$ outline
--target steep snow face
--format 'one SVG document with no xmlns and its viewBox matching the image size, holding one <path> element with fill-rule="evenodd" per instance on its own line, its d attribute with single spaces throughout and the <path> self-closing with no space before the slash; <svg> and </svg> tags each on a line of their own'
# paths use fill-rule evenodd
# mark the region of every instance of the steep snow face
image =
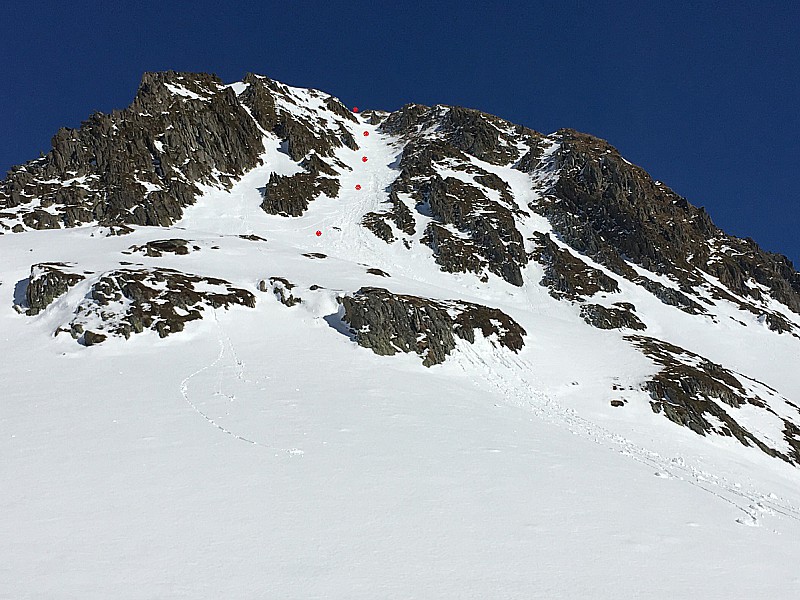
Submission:
<svg viewBox="0 0 800 600">
<path fill-rule="evenodd" d="M 2 597 L 245 597 L 263 595 L 298 598 L 451 597 L 789 597 L 796 588 L 800 510 L 796 448 L 800 410 L 798 317 L 786 300 L 779 267 L 772 281 L 745 279 L 746 289 L 699 267 L 686 276 L 623 256 L 585 227 L 592 219 L 580 194 L 564 192 L 564 172 L 580 183 L 564 150 L 571 134 L 542 135 L 473 110 L 411 106 L 395 113 L 351 113 L 329 95 L 252 76 L 237 84 L 195 84 L 185 75 L 161 102 L 215 104 L 218 93 L 239 106 L 261 147 L 239 175 L 211 167 L 167 225 L 148 226 L 125 220 L 0 236 L 0 373 L 7 387 L 2 401 L 0 550 L 7 559 L 0 582 Z M 377 301 L 409 312 L 409 331 L 397 332 L 373 300 L 369 319 L 353 329 L 342 299 L 378 287 Z M 451 338 L 442 362 L 429 360 L 442 322 L 458 328 L 460 311 L 470 306 L 486 307 L 485 327 Z M 714 232 L 714 260 L 730 265 L 733 253 L 760 255 Z M 584 177 L 611 195 L 616 181 L 582 154 Z M 518 326 L 522 345 L 501 343 Z M 646 184 L 623 176 L 633 191 Z"/>
</svg>

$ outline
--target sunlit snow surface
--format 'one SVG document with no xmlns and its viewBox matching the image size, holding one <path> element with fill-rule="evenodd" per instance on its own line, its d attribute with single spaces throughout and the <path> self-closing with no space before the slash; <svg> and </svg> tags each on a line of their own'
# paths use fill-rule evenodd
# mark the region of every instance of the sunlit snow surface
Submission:
<svg viewBox="0 0 800 600">
<path fill-rule="evenodd" d="M 13 598 L 793 598 L 800 590 L 800 471 L 733 440 L 699 436 L 653 413 L 639 384 L 657 368 L 616 333 L 591 329 L 577 316 L 578 308 L 548 297 L 538 264 L 527 266 L 525 287 L 440 272 L 424 245 L 385 244 L 359 225 L 362 214 L 383 208 L 400 148 L 370 125 L 350 123 L 361 150 L 341 149 L 337 155 L 354 170 L 342 176 L 340 197 L 315 200 L 302 218 L 269 217 L 258 207 L 269 173 L 298 171 L 273 141 L 260 166 L 229 191 L 210 190 L 172 229 L 139 228 L 129 236 L 109 237 L 95 227 L 0 236 L 0 373 L 3 383 L 0 417 L 0 598 Z M 219 310 L 165 340 L 150 332 L 88 348 L 52 332 L 70 316 L 72 302 L 88 291 L 79 285 L 36 318 L 18 314 L 11 306 L 34 262 L 69 261 L 96 272 L 116 268 L 124 260 L 225 279 L 258 295 L 256 309 Z M 498 307 L 517 319 L 528 332 L 525 349 L 517 356 L 482 339 L 460 347 L 444 364 L 428 369 L 413 354 L 379 358 L 336 330 L 337 295 L 366 285 L 435 298 L 457 298 Z M 759 326 L 686 315 L 623 281 L 621 298 L 633 302 L 652 334 L 763 381 L 796 402 L 800 397 L 797 340 Z M 132 245 L 171 237 L 193 240 L 203 249 L 185 256 L 121 255 Z M 305 303 L 288 309 L 256 286 L 273 275 L 292 281 Z M 518 200 L 531 194 L 521 173 L 480 163 L 508 180 Z M 531 216 L 522 234 L 547 230 L 547 222 Z M 387 271 L 391 279 L 369 275 L 369 266 Z M 628 400 L 622 409 L 609 406 L 613 397 Z M 261 235 L 267 242 L 240 239 L 240 234 Z M 326 260 L 304 257 L 308 252 L 325 253 Z"/>
</svg>

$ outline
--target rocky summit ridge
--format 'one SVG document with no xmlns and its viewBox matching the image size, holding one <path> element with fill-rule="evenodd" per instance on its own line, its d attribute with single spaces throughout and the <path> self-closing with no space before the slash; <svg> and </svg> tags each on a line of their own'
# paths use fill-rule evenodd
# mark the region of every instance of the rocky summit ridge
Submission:
<svg viewBox="0 0 800 600">
<path fill-rule="evenodd" d="M 583 326 L 611 335 L 652 363 L 652 374 L 636 384 L 654 412 L 698 434 L 728 437 L 800 466 L 800 398 L 789 398 L 778 389 L 659 336 L 664 318 L 679 318 L 720 334 L 720 345 L 733 335 L 720 324 L 755 330 L 800 355 L 800 275 L 786 257 L 762 250 L 754 241 L 727 235 L 712 223 L 710 215 L 627 161 L 606 141 L 565 128 L 547 135 L 479 111 L 460 107 L 409 104 L 394 112 L 372 110 L 355 114 L 330 94 L 292 87 L 252 73 L 239 82 L 227 85 L 211 74 L 168 72 L 145 74 L 130 107 L 107 114 L 94 113 L 77 129 L 59 129 L 47 154 L 11 169 L 0 185 L 0 234 L 11 236 L 37 230 L 88 228 L 98 238 L 140 236 L 118 253 L 116 266 L 98 270 L 62 259 L 32 264 L 14 303 L 26 319 L 55 318 L 54 334 L 64 333 L 87 346 L 152 330 L 162 338 L 184 330 L 187 324 L 228 306 L 254 307 L 268 295 L 295 311 L 328 293 L 339 309 L 330 320 L 356 343 L 381 355 L 416 353 L 427 367 L 442 363 L 462 343 L 475 343 L 475 331 L 506 353 L 519 353 L 536 339 L 523 311 L 493 306 L 491 289 L 523 294 L 532 286 L 544 289 L 554 305 L 567 305 Z M 408 256 L 410 261 L 432 263 L 453 288 L 435 297 L 402 293 L 388 269 L 365 265 L 364 276 L 373 279 L 333 291 L 316 284 L 295 283 L 293 273 L 267 273 L 233 282 L 202 273 L 202 255 L 221 250 L 214 241 L 173 237 L 188 210 L 212 192 L 230 191 L 257 172 L 258 211 L 288 225 L 321 204 L 352 193 L 349 182 L 357 168 L 345 153 L 360 155 L 362 124 L 381 137 L 392 160 L 385 165 L 385 178 L 362 192 L 375 201 L 345 210 L 340 215 L 375 256 Z M 236 241 L 238 253 L 258 252 L 270 264 L 270 230 L 244 227 Z M 462 280 L 487 293 L 485 304 L 458 297 Z M 759 429 L 738 415 L 756 409 L 770 425 Z M 324 264 L 330 257 L 320 252 L 301 255 Z"/>
</svg>

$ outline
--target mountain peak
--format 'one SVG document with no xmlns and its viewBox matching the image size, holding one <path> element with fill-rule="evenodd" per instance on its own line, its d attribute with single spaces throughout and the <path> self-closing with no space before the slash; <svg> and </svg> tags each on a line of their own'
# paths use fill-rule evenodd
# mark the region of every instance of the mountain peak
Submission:
<svg viewBox="0 0 800 600">
<path fill-rule="evenodd" d="M 77 129 L 60 129 L 47 155 L 14 168 L 0 185 L 0 228 L 9 235 L 32 230 L 87 228 L 138 240 L 122 252 L 151 260 L 209 253 L 214 246 L 196 230 L 194 240 L 172 234 L 176 228 L 197 228 L 192 218 L 212 196 L 243 199 L 241 220 L 228 224 L 249 242 L 241 252 L 262 251 L 273 233 L 307 222 L 318 238 L 336 235 L 335 248 L 372 259 L 365 275 L 390 277 L 392 264 L 407 264 L 405 276 L 434 267 L 430 282 L 453 291 L 442 299 L 361 284 L 331 296 L 310 281 L 304 294 L 345 307 L 336 319 L 356 343 L 388 355 L 395 349 L 422 355 L 426 366 L 440 364 L 462 338 L 474 343 L 474 329 L 501 345 L 512 331 L 514 352 L 525 346 L 521 332 L 538 330 L 516 318 L 539 308 L 524 304 L 508 311 L 496 305 L 504 293 L 528 303 L 533 289 L 544 290 L 549 303 L 567 307 L 574 322 L 601 331 L 663 331 L 666 321 L 687 319 L 701 332 L 725 325 L 766 332 L 769 336 L 800 339 L 800 277 L 786 257 L 762 251 L 754 242 L 727 235 L 713 224 L 709 215 L 627 160 L 607 141 L 568 128 L 546 135 L 481 111 L 457 106 L 408 104 L 395 112 L 365 111 L 357 115 L 332 96 L 318 90 L 295 88 L 251 72 L 240 82 L 225 84 L 212 73 L 146 72 L 130 107 L 108 115 L 94 114 Z M 64 316 L 56 329 L 89 346 L 151 329 L 166 337 L 221 306 L 255 307 L 255 291 L 272 293 L 290 308 L 304 302 L 301 288 L 283 273 L 253 276 L 258 288 L 209 273 L 183 272 L 163 263 L 136 263 L 90 268 L 59 259 L 31 264 L 26 295 L 17 308 L 34 319 L 50 312 L 58 298 L 72 298 L 71 316 Z M 702 369 L 681 357 L 683 338 L 629 337 L 619 340 L 649 359 L 657 376 L 638 381 L 655 411 L 705 434 L 715 429 L 703 414 L 722 416 L 709 378 L 726 387 L 721 401 L 739 406 L 748 403 L 747 387 L 726 367 Z M 797 453 L 779 451 L 774 443 L 723 419 L 744 445 L 754 441 L 772 455 L 797 463 Z M 223 224 L 229 211 L 222 202 L 205 218 L 205 235 Z M 785 397 L 759 388 L 756 405 L 772 411 Z M 700 382 L 679 398 L 670 386 L 676 380 Z M 144 227 L 165 228 L 171 236 L 142 239 Z M 482 302 L 459 297 L 460 285 L 474 290 Z M 685 353 L 713 365 L 722 364 L 686 348 Z M 156 308 L 162 302 L 180 307 L 178 314 Z M 790 426 L 784 426 L 785 438 L 794 444 Z M 344 230 L 357 242 L 345 243 Z"/>
</svg>

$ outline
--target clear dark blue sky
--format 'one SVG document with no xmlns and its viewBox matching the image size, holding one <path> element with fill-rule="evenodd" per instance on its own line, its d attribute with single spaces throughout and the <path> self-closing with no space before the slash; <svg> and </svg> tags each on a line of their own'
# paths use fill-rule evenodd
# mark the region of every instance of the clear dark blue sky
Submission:
<svg viewBox="0 0 800 600">
<path fill-rule="evenodd" d="M 59 126 L 76 126 L 93 111 L 125 107 L 132 99 L 143 71 L 164 69 L 212 71 L 227 81 L 238 80 L 249 70 L 295 85 L 320 88 L 362 108 L 396 109 L 406 102 L 455 104 L 478 108 L 546 133 L 567 126 L 606 138 L 633 162 L 640 165 L 695 204 L 705 206 L 717 224 L 730 233 L 752 237 L 768 250 L 784 253 L 800 266 L 800 197 L 800 10 L 798 2 L 587 2 L 582 0 L 478 2 L 466 1 L 392 2 L 349 0 L 223 2 L 219 0 L 69 2 L 47 0 L 36 2 L 14 2 L 4 8 L 0 53 L 0 171 L 39 155 Z"/>
</svg>

